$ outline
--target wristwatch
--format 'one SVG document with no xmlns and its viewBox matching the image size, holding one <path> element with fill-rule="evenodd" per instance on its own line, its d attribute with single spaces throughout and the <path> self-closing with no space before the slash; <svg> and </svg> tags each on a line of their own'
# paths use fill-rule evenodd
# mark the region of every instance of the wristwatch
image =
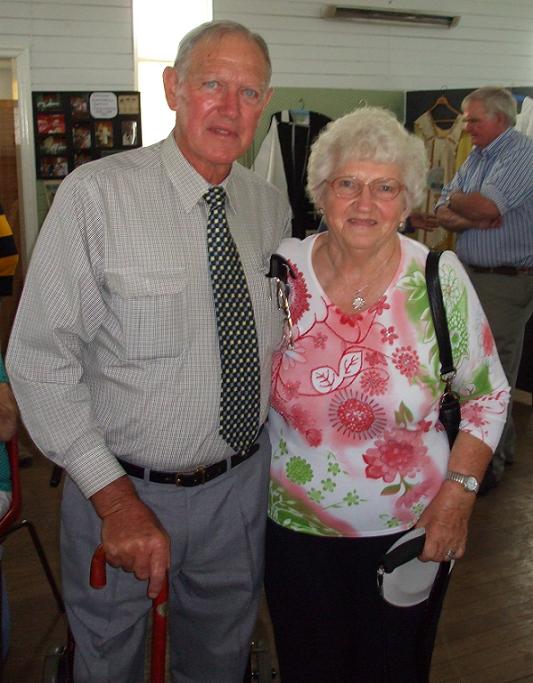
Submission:
<svg viewBox="0 0 533 683">
<path fill-rule="evenodd" d="M 466 475 L 458 472 L 452 471 L 448 471 L 446 477 L 447 480 L 453 481 L 463 486 L 465 491 L 477 494 L 479 490 L 479 483 L 477 479 L 472 475 Z"/>
</svg>

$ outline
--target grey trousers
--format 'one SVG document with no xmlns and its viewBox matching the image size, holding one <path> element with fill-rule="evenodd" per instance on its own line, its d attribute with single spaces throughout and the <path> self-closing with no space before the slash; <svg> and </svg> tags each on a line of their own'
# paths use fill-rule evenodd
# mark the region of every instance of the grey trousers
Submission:
<svg viewBox="0 0 533 683">
<path fill-rule="evenodd" d="M 266 430 L 262 430 L 260 451 L 234 469 L 204 485 L 186 489 L 131 478 L 141 498 L 154 511 L 171 537 L 171 559 L 169 609 L 170 656 L 171 680 L 175 683 L 242 683 L 253 629 L 256 621 L 263 576 L 264 550 L 270 447 Z M 139 683 L 143 682 L 145 635 L 151 602 L 146 596 L 147 585 L 123 570 L 107 567 L 107 586 L 99 591 L 89 587 L 90 558 L 100 541 L 101 523 L 90 504 L 71 480 L 66 479 L 61 514 L 61 550 L 63 589 L 69 622 L 75 642 L 74 683 Z"/>
<path fill-rule="evenodd" d="M 525 327 L 527 322 L 533 313 L 533 275 L 521 274 L 514 276 L 494 274 L 476 273 L 470 268 L 466 268 L 477 293 L 493 333 L 496 345 L 505 375 L 511 387 L 515 388 L 521 357 Z M 501 477 L 506 462 L 513 462 L 516 437 L 511 413 L 513 405 L 510 401 L 508 411 L 507 422 L 492 460 L 493 470 L 497 478 Z"/>
</svg>

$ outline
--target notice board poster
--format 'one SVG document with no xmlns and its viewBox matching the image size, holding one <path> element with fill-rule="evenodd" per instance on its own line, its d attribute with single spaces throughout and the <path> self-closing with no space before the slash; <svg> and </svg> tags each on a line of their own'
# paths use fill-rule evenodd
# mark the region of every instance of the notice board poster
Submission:
<svg viewBox="0 0 533 683">
<path fill-rule="evenodd" d="M 122 151 L 142 146 L 140 99 L 140 93 L 135 91 L 96 91 L 86 92 L 63 91 L 59 92 L 33 92 L 33 108 L 35 132 L 36 168 L 38 178 L 60 180 L 76 167 L 89 161 Z"/>
</svg>

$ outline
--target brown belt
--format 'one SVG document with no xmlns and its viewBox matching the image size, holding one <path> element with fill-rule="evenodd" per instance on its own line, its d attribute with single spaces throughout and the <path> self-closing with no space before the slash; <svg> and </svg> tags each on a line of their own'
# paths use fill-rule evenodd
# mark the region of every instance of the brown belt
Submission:
<svg viewBox="0 0 533 683">
<path fill-rule="evenodd" d="M 503 266 L 487 267 L 472 265 L 467 266 L 473 271 L 477 273 L 490 274 L 497 274 L 502 275 L 515 276 L 521 274 L 533 274 L 533 267 L 525 267 Z"/>
</svg>

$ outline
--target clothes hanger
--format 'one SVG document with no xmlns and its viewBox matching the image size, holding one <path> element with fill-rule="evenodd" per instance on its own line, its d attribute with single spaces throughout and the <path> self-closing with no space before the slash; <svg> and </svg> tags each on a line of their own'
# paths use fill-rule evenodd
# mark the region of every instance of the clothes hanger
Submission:
<svg viewBox="0 0 533 683">
<path fill-rule="evenodd" d="M 291 113 L 301 115 L 308 115 L 310 111 L 306 108 L 304 100 L 301 96 L 299 99 L 298 97 L 298 106 L 297 108 L 293 108 L 291 109 Z"/>
<path fill-rule="evenodd" d="M 441 89 L 441 94 L 437 98 L 433 104 L 427 111 L 431 114 L 435 110 L 440 107 L 447 109 L 449 113 L 453 114 L 453 117 L 447 116 L 437 117 L 432 114 L 432 117 L 435 123 L 454 123 L 457 118 L 457 116 L 461 116 L 461 112 L 454 107 L 449 101 L 444 93 L 445 88 Z"/>
<path fill-rule="evenodd" d="M 305 103 L 301 96 L 298 100 L 298 107 L 290 110 L 291 117 L 295 125 L 305 126 L 309 126 L 309 117 L 310 113 L 308 108 L 306 108 Z"/>
</svg>

